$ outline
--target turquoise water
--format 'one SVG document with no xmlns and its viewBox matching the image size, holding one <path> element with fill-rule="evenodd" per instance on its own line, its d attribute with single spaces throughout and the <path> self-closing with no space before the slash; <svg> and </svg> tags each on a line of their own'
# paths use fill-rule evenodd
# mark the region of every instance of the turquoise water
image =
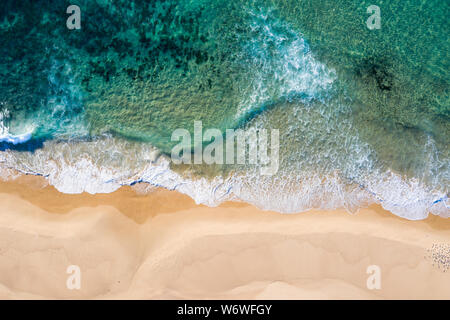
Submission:
<svg viewBox="0 0 450 320">
<path fill-rule="evenodd" d="M 0 9 L 0 123 L 0 159 L 5 169 L 43 175 L 62 192 L 109 192 L 123 185 L 138 181 L 182 191 L 200 202 L 214 205 L 226 199 L 241 199 L 265 208 L 288 212 L 299 212 L 315 207 L 344 207 L 352 211 L 359 206 L 377 202 L 398 215 L 413 219 L 422 218 L 429 212 L 447 216 L 450 153 L 449 52 L 449 3 L 444 1 L 324 1 L 320 0 L 190 1 L 55 1 L 6 1 Z M 280 129 L 280 169 L 274 177 L 261 177 L 255 165 L 199 166 L 174 167 L 162 160 L 175 144 L 170 138 L 174 129 L 183 128 L 193 132 L 194 121 L 202 121 L 204 128 Z M 68 30 L 66 9 L 71 3 L 81 7 L 81 30 Z M 381 30 L 369 30 L 366 25 L 368 5 L 377 4 L 381 10 Z"/>
</svg>

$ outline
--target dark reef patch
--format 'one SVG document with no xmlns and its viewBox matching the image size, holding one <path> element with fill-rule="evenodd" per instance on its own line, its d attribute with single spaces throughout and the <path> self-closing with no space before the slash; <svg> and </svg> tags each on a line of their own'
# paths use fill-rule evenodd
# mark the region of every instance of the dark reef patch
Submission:
<svg viewBox="0 0 450 320">
<path fill-rule="evenodd" d="M 391 91 L 393 84 L 393 75 L 388 71 L 390 67 L 387 62 L 383 59 L 371 58 L 364 58 L 361 65 L 357 66 L 355 72 L 360 79 L 367 82 L 374 78 L 378 88 L 382 91 Z"/>
</svg>

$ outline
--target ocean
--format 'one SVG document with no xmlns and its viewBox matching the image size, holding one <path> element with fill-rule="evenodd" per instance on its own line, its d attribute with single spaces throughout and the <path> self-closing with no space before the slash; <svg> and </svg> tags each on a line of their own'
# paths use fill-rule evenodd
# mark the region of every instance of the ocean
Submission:
<svg viewBox="0 0 450 320">
<path fill-rule="evenodd" d="M 235 0 L 186 0 L 148 1 L 140 0 L 20 1 L 4 0 L 0 10 L 0 176 L 7 180 L 25 174 L 44 176 L 58 191 L 66 193 L 108 193 L 124 186 L 140 183 L 179 191 L 190 196 L 198 203 L 214 206 L 229 200 L 248 202 L 260 208 L 287 213 L 296 213 L 315 208 L 329 209 L 344 208 L 352 212 L 376 202 L 396 215 L 412 220 L 423 219 L 430 213 L 449 218 L 450 146 L 449 54 L 450 2 L 434 0 L 373 1 L 339 0 Z M 261 175 L 261 163 L 191 164 L 175 165 L 171 160 L 171 152 L 177 143 L 171 136 L 179 128 L 193 134 L 195 121 L 201 121 L 204 129 L 213 128 L 224 134 L 227 129 L 252 131 L 279 130 L 278 170 L 272 175 Z M 70 14 L 65 11 L 71 4 L 80 7 L 80 29 L 69 29 L 66 24 Z M 366 8 L 376 4 L 380 9 L 380 27 L 368 28 L 367 20 L 371 15 Z"/>
</svg>

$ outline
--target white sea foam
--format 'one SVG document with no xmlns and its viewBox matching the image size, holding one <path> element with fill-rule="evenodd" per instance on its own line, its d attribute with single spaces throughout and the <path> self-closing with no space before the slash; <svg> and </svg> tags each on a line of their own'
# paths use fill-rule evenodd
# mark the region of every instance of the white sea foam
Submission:
<svg viewBox="0 0 450 320">
<path fill-rule="evenodd" d="M 379 203 L 386 209 L 402 217 L 414 220 L 426 218 L 429 212 L 449 218 L 449 209 L 446 205 L 447 198 L 445 192 L 433 190 L 417 181 L 406 179 L 390 171 L 384 173 L 374 172 L 365 177 L 366 186 L 356 183 L 350 184 L 337 172 L 327 177 L 318 172 L 285 173 L 272 179 L 258 174 L 256 169 L 252 171 L 233 174 L 227 178 L 217 177 L 211 180 L 190 176 L 183 176 L 170 169 L 170 160 L 163 156 L 159 156 L 157 151 L 149 146 L 140 148 L 136 145 L 110 138 L 104 138 L 99 140 L 67 143 L 59 143 L 54 141 L 46 142 L 43 149 L 38 150 L 33 154 L 8 150 L 0 153 L 0 172 L 4 177 L 11 176 L 11 167 L 22 173 L 43 175 L 58 190 L 65 193 L 105 193 L 112 192 L 124 185 L 132 185 L 137 182 L 146 183 L 171 190 L 176 190 L 193 198 L 196 203 L 214 206 L 228 200 L 244 201 L 266 210 L 274 210 L 287 213 L 301 212 L 314 208 L 332 209 L 337 208 L 346 208 L 353 213 L 357 208 L 374 203 Z M 136 161 L 126 161 L 134 156 Z"/>
<path fill-rule="evenodd" d="M 17 134 L 13 134 L 9 132 L 9 128 L 7 124 L 5 123 L 9 117 L 9 111 L 6 109 L 2 110 L 4 111 L 0 111 L 0 142 L 4 142 L 9 143 L 15 145 L 29 141 L 32 137 L 33 129 L 30 130 L 24 133 Z"/>
<path fill-rule="evenodd" d="M 327 68 L 324 64 L 316 60 L 304 38 L 299 33 L 294 31 L 287 23 L 278 20 L 269 12 L 263 11 L 259 12 L 249 11 L 252 18 L 250 25 L 252 32 L 251 41 L 245 44 L 243 48 L 245 59 L 245 66 L 252 75 L 252 79 L 247 88 L 242 88 L 243 98 L 239 108 L 240 112 L 236 115 L 237 119 L 244 114 L 267 103 L 294 96 L 300 96 L 305 100 L 320 99 L 326 95 L 336 77 L 335 70 Z"/>
<path fill-rule="evenodd" d="M 0 135 L 0 142 L 4 142 L 13 144 L 14 145 L 21 144 L 19 143 L 24 143 L 30 140 L 32 136 L 32 132 L 28 132 L 30 133 L 19 134 L 21 135 L 4 134 Z"/>
</svg>

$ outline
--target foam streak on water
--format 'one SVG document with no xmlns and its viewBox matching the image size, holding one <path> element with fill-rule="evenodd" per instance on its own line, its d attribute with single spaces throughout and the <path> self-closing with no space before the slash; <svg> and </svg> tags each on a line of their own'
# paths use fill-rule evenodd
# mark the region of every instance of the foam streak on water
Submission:
<svg viewBox="0 0 450 320">
<path fill-rule="evenodd" d="M 252 79 L 247 88 L 242 90 L 244 98 L 241 102 L 237 118 L 248 112 L 275 101 L 297 97 L 307 100 L 320 99 L 327 95 L 336 76 L 334 70 L 330 70 L 322 63 L 315 59 L 305 39 L 291 29 L 289 25 L 273 18 L 271 12 L 250 10 L 250 15 L 252 19 L 250 23 L 251 32 L 251 40 L 242 47 L 248 58 L 244 63 L 248 69 L 248 73 L 252 75 Z"/>
<path fill-rule="evenodd" d="M 0 142 L 4 142 L 15 145 L 29 141 L 31 138 L 33 130 L 24 133 L 18 134 L 11 134 L 9 131 L 9 127 L 4 123 L 6 122 L 8 117 L 9 117 L 9 113 L 7 109 L 0 111 Z"/>
</svg>

